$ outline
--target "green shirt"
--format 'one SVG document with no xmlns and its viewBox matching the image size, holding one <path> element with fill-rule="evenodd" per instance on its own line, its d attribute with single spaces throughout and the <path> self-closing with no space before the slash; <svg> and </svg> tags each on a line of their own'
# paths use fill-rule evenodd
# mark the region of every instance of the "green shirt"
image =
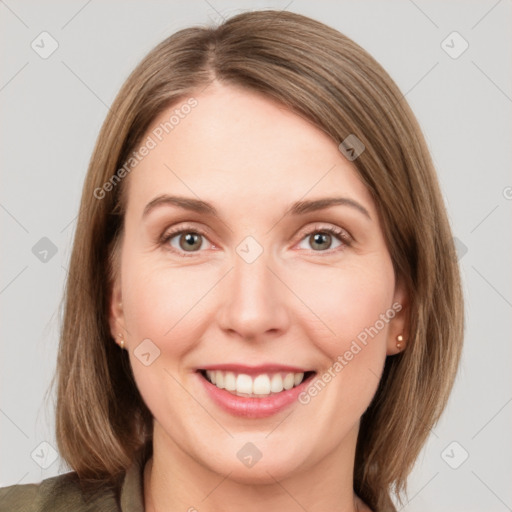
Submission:
<svg viewBox="0 0 512 512">
<path fill-rule="evenodd" d="M 70 472 L 46 479 L 39 483 L 19 484 L 0 488 L 0 512 L 115 512 L 144 512 L 143 489 L 143 466 L 141 462 L 135 461 L 126 472 L 121 489 L 119 499 L 116 498 L 115 492 L 111 489 L 99 491 L 85 498 L 78 484 L 75 472 Z"/>
</svg>

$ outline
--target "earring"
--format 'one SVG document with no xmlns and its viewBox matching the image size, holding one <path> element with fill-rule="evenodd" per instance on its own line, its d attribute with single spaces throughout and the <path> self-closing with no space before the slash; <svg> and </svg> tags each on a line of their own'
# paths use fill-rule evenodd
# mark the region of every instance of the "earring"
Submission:
<svg viewBox="0 0 512 512">
<path fill-rule="evenodd" d="M 402 335 L 398 335 L 397 338 L 396 348 L 400 351 L 401 351 L 402 347 L 403 336 Z"/>
<path fill-rule="evenodd" d="M 121 339 L 120 340 L 120 344 L 119 342 L 121 349 L 125 350 L 124 349 L 125 341 L 124 342 L 123 336 L 120 332 L 118 335 Z"/>
</svg>

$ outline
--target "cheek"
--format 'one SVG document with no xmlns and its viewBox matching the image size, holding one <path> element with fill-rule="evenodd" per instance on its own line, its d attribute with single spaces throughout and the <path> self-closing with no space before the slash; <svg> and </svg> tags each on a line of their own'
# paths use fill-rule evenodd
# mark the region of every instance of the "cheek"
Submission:
<svg viewBox="0 0 512 512">
<path fill-rule="evenodd" d="M 325 410 L 332 411 L 329 421 L 341 428 L 346 419 L 359 417 L 364 413 L 376 391 L 386 357 L 387 337 L 389 322 L 395 315 L 392 305 L 395 279 L 391 262 L 381 260 L 372 264 L 340 268 L 332 272 L 321 281 L 323 293 L 310 294 L 313 306 L 311 309 L 323 320 L 321 329 L 325 336 L 315 336 L 312 332 L 311 339 L 325 356 L 325 365 L 316 377 L 318 385 L 309 387 L 310 396 L 303 396 L 303 403 L 309 403 L 317 394 L 323 397 L 314 407 L 320 407 L 321 402 L 331 404 Z"/>
<path fill-rule="evenodd" d="M 359 420 L 369 406 L 378 386 L 386 357 L 386 347 L 387 323 L 382 324 L 382 330 L 368 332 L 380 319 L 379 314 L 385 314 L 390 305 L 389 301 L 392 297 L 384 288 L 376 285 L 374 279 L 367 281 L 351 273 L 351 277 L 343 280 L 344 286 L 330 287 L 328 294 L 315 301 L 318 314 L 335 334 L 329 331 L 323 336 L 314 336 L 314 326 L 311 330 L 310 340 L 323 355 L 323 363 L 309 386 L 299 396 L 297 401 L 304 406 L 303 415 L 318 419 L 318 431 L 314 434 L 320 439 L 325 439 L 325 451 L 329 452 L 337 441 L 331 432 L 337 432 L 340 437 L 344 437 Z M 326 328 L 322 326 L 322 332 L 326 332 Z"/>
<path fill-rule="evenodd" d="M 363 344 L 369 329 L 374 335 L 372 339 L 385 338 L 388 322 L 383 322 L 382 318 L 390 316 L 395 283 L 394 274 L 391 262 L 385 259 L 371 260 L 369 258 L 355 265 L 341 265 L 334 267 L 319 268 L 313 277 L 310 272 L 299 280 L 295 277 L 295 285 L 294 289 L 308 307 L 307 317 L 312 320 L 308 322 L 312 340 L 322 344 L 321 350 L 333 359 L 350 347 L 351 341 L 359 339 Z M 375 336 L 374 325 L 382 336 Z"/>
<path fill-rule="evenodd" d="M 214 287 L 217 280 L 215 275 L 206 270 L 202 271 L 196 266 L 173 268 L 164 262 L 156 262 L 151 256 L 143 257 L 126 258 L 123 267 L 123 306 L 129 334 L 134 340 L 134 345 L 146 338 L 150 339 L 162 350 L 178 354 L 188 350 L 199 337 L 198 331 L 201 323 L 198 319 L 203 318 L 205 301 L 200 300 Z"/>
<path fill-rule="evenodd" d="M 189 394 L 183 392 L 176 379 L 182 372 L 184 362 L 188 353 L 194 350 L 204 337 L 204 322 L 199 321 L 206 316 L 204 296 L 214 285 L 217 280 L 211 271 L 198 271 L 198 267 L 171 268 L 169 263 L 157 261 L 155 257 L 140 255 L 126 256 L 123 262 L 123 307 L 131 346 L 130 357 L 135 380 L 142 397 L 156 419 L 164 423 L 171 421 L 167 415 L 173 415 L 174 411 L 183 410 L 190 408 Z M 144 342 L 153 359 L 153 353 L 158 354 L 147 367 L 139 358 Z M 194 415 L 198 411 L 189 411 L 186 417 L 188 421 L 194 421 Z M 197 421 L 205 419 L 198 416 Z"/>
<path fill-rule="evenodd" d="M 391 260 L 381 257 L 362 260 L 357 264 L 332 267 L 316 274 L 315 287 L 311 288 L 311 277 L 309 281 L 309 294 L 305 277 L 298 285 L 298 289 L 315 315 L 307 315 L 312 320 L 301 324 L 309 329 L 308 338 L 324 356 L 324 363 L 315 378 L 317 383 L 309 387 L 300 402 L 306 404 L 312 402 L 312 410 L 317 414 L 327 414 L 331 425 L 343 430 L 346 422 L 350 423 L 363 414 L 375 393 L 379 382 L 386 357 L 388 326 L 395 313 L 392 308 L 395 280 Z M 320 394 L 322 399 L 316 399 Z"/>
</svg>

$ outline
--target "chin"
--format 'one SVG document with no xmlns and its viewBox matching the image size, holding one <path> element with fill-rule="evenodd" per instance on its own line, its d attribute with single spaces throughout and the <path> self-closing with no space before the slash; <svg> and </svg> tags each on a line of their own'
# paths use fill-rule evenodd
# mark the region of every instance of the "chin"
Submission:
<svg viewBox="0 0 512 512">
<path fill-rule="evenodd" d="M 235 441 L 236 449 L 228 448 L 220 454 L 211 453 L 209 460 L 204 460 L 204 464 L 208 466 L 211 471 L 225 476 L 229 475 L 229 479 L 236 482 L 246 484 L 275 484 L 275 481 L 287 478 L 307 469 L 311 458 L 293 451 L 287 451 L 282 449 L 267 440 L 259 442 L 255 439 L 254 444 L 246 438 L 245 440 L 238 439 Z M 212 465 L 212 457 L 214 462 Z"/>
<path fill-rule="evenodd" d="M 224 475 L 229 474 L 229 479 L 240 484 L 253 484 L 258 485 L 275 484 L 276 480 L 280 481 L 289 477 L 299 472 L 298 467 L 289 460 L 281 462 L 275 461 L 263 461 L 263 458 L 251 467 L 246 467 L 242 464 L 230 464 L 218 469 L 222 469 L 222 471 L 216 471 Z"/>
</svg>

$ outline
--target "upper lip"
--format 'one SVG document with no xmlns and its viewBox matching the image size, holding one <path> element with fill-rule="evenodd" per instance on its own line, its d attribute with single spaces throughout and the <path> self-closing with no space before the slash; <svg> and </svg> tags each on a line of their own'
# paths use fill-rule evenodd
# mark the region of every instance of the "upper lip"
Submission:
<svg viewBox="0 0 512 512">
<path fill-rule="evenodd" d="M 251 366 L 234 363 L 225 363 L 221 364 L 208 365 L 198 368 L 198 370 L 205 370 L 212 371 L 217 370 L 224 371 L 228 371 L 240 374 L 241 373 L 250 375 L 254 375 L 266 373 L 288 372 L 291 373 L 303 373 L 314 370 L 294 366 L 275 364 L 267 364 L 255 366 Z"/>
</svg>

